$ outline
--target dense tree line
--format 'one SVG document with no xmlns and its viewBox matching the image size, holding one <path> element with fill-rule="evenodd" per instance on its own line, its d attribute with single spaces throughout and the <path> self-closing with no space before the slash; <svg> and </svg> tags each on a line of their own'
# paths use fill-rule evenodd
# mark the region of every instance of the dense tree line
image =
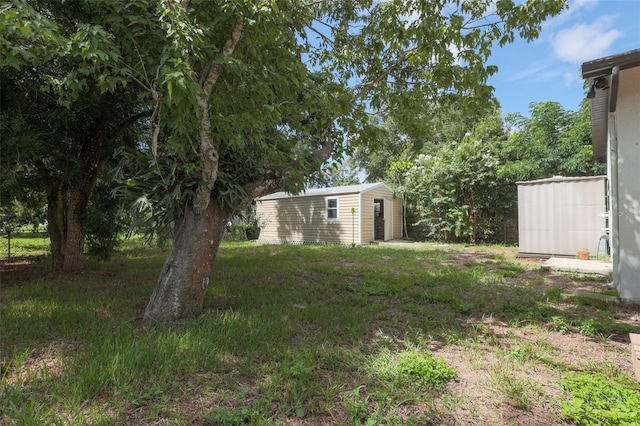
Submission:
<svg viewBox="0 0 640 426">
<path fill-rule="evenodd" d="M 393 118 L 389 118 L 380 126 L 378 142 L 385 148 L 376 153 L 369 153 L 366 148 L 359 148 L 354 157 L 353 167 L 363 167 L 369 180 L 386 179 L 407 202 L 414 237 L 449 241 L 490 242 L 504 240 L 503 229 L 505 222 L 515 219 L 517 207 L 517 182 L 559 176 L 581 176 L 605 174 L 605 165 L 594 162 L 591 142 L 589 102 L 585 100 L 578 112 L 568 111 L 556 102 L 544 102 L 530 105 L 530 115 L 510 114 L 503 118 L 497 109 L 469 125 L 452 114 L 447 126 L 427 140 L 421 140 L 402 132 L 394 123 Z M 397 167 L 400 163 L 405 165 L 400 174 Z M 373 161 L 365 162 L 370 155 Z"/>
</svg>

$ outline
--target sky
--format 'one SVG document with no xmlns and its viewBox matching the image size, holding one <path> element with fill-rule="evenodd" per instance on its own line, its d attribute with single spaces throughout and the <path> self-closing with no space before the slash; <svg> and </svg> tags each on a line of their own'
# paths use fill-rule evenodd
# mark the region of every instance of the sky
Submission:
<svg viewBox="0 0 640 426">
<path fill-rule="evenodd" d="M 528 117 L 530 103 L 557 101 L 567 110 L 577 111 L 585 95 L 580 69 L 583 62 L 592 60 L 640 48 L 640 0 L 569 0 L 569 8 L 545 23 L 539 38 L 531 42 L 520 40 L 501 48 L 495 47 L 489 63 L 498 66 L 499 70 L 488 82 L 495 88 L 495 94 L 501 105 L 503 115 L 510 113 L 520 113 Z"/>
</svg>

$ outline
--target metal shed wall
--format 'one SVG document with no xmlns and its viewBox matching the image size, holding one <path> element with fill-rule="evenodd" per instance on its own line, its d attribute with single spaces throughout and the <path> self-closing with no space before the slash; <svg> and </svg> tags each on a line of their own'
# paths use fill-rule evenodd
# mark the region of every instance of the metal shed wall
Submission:
<svg viewBox="0 0 640 426">
<path fill-rule="evenodd" d="M 524 254 L 575 256 L 580 249 L 588 248 L 594 256 L 598 248 L 598 242 L 605 231 L 606 193 L 606 176 L 595 177 L 562 177 L 517 183 L 518 189 L 519 253 Z M 600 253 L 604 252 L 604 241 L 600 245 Z"/>
</svg>

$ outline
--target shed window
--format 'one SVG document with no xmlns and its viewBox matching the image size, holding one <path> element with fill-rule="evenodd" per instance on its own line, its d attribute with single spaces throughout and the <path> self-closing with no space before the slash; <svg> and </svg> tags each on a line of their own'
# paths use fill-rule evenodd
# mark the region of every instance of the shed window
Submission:
<svg viewBox="0 0 640 426">
<path fill-rule="evenodd" d="M 338 198 L 327 198 L 326 201 L 326 215 L 327 219 L 338 219 Z"/>
</svg>

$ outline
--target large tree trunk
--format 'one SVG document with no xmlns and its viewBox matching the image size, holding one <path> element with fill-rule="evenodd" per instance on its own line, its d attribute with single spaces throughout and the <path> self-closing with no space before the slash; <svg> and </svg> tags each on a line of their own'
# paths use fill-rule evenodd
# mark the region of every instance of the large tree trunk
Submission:
<svg viewBox="0 0 640 426">
<path fill-rule="evenodd" d="M 81 270 L 84 266 L 85 229 L 82 220 L 82 216 L 87 206 L 90 192 L 85 192 L 81 181 L 73 182 L 74 186 L 70 188 L 70 194 L 66 217 L 66 238 L 64 256 L 63 270 L 70 272 Z"/>
<path fill-rule="evenodd" d="M 83 216 L 88 204 L 90 196 L 97 182 L 98 175 L 105 161 L 99 154 L 102 138 L 95 138 L 85 143 L 79 154 L 80 171 L 74 179 L 61 181 L 54 184 L 48 195 L 48 231 L 50 239 L 54 271 L 64 271 L 71 272 L 81 270 L 84 266 L 85 231 L 83 221 Z"/>
<path fill-rule="evenodd" d="M 66 237 L 65 215 L 66 195 L 64 187 L 64 183 L 58 183 L 55 187 L 51 189 L 48 195 L 47 220 L 47 229 L 50 240 L 53 266 L 53 271 L 59 271 L 63 269 Z"/>
<path fill-rule="evenodd" d="M 48 231 L 50 240 L 53 265 L 53 271 L 65 271 L 72 272 L 82 269 L 84 265 L 84 253 L 85 233 L 81 215 L 88 202 L 88 194 L 80 200 L 71 190 L 71 202 L 69 202 L 65 185 L 61 183 L 50 192 L 47 211 Z"/>
<path fill-rule="evenodd" d="M 196 214 L 190 204 L 186 207 L 181 218 L 174 231 L 172 246 L 167 256 L 154 291 L 146 308 L 144 316 L 145 321 L 168 321 L 188 317 L 194 317 L 201 314 L 211 272 L 211 268 L 221 242 L 225 228 L 232 211 L 231 209 L 222 207 L 213 198 L 202 214 Z"/>
</svg>

